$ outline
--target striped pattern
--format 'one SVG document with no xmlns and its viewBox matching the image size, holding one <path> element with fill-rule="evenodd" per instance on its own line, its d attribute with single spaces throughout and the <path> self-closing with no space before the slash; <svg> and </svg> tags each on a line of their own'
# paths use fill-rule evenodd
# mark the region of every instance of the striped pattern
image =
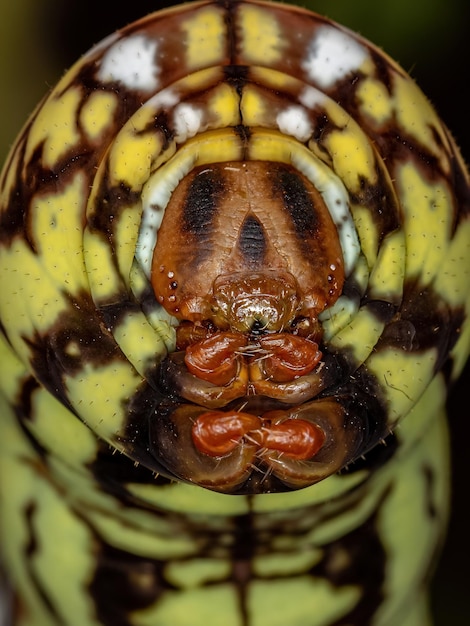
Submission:
<svg viewBox="0 0 470 626">
<path fill-rule="evenodd" d="M 72 67 L 28 121 L 4 167 L 0 187 L 0 360 L 1 364 L 0 527 L 3 560 L 16 594 L 14 626 L 200 626 L 218 622 L 231 626 L 331 626 L 336 625 L 425 626 L 425 587 L 447 517 L 447 436 L 443 406 L 448 386 L 462 371 L 470 346 L 470 181 L 455 144 L 425 97 L 403 70 L 374 46 L 326 19 L 300 9 L 259 1 L 221 2 L 207 0 L 156 13 L 108 37 Z M 258 429 L 244 433 L 231 453 L 213 458 L 194 447 L 192 425 L 212 407 L 223 413 L 248 411 L 269 431 L 276 422 L 263 416 L 281 411 L 280 423 L 301 420 L 321 429 L 326 441 L 314 456 L 300 460 L 258 442 Z M 209 360 L 208 337 L 219 349 L 229 332 L 239 347 L 224 356 L 239 369 L 227 383 L 211 382 L 191 373 L 185 360 L 188 346 Z M 267 339 L 273 335 L 302 348 L 317 343 L 322 356 L 301 374 L 282 381 L 279 366 L 266 364 L 282 356 Z"/>
</svg>

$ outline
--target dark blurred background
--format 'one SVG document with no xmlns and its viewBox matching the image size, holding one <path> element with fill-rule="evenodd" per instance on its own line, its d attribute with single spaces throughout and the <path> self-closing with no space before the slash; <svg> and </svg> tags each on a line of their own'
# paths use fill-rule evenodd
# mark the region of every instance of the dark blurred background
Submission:
<svg viewBox="0 0 470 626">
<path fill-rule="evenodd" d="M 0 161 L 2 161 L 21 126 L 38 101 L 76 59 L 90 47 L 112 31 L 152 11 L 176 3 L 153 0 L 18 0 L 0 0 Z M 385 50 L 411 74 L 431 100 L 457 139 L 466 160 L 470 160 L 470 0 L 314 0 L 290 4 L 301 4 L 340 22 L 363 35 Z M 464 395 L 470 387 L 470 368 L 468 367 L 451 395 L 449 408 L 453 456 L 453 508 L 448 538 L 432 589 L 432 597 L 436 626 L 470 626 L 469 562 L 470 556 L 468 497 L 468 458 L 467 444 L 470 440 L 470 410 Z"/>
</svg>

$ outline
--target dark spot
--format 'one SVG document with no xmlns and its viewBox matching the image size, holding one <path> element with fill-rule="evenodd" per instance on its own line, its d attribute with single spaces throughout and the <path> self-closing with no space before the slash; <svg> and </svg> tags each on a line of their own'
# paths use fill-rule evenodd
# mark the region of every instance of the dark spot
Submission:
<svg viewBox="0 0 470 626">
<path fill-rule="evenodd" d="M 377 174 L 378 178 L 376 183 L 372 184 L 362 176 L 358 177 L 360 191 L 349 194 L 353 203 L 367 208 L 378 232 L 380 233 L 379 241 L 382 241 L 386 235 L 400 227 L 400 219 L 399 208 L 397 204 L 395 193 L 389 182 L 382 172 L 378 171 Z"/>
<path fill-rule="evenodd" d="M 343 614 L 338 621 L 331 622 L 331 626 L 343 626 L 347 624 L 358 624 L 367 625 L 372 623 L 372 619 L 382 603 L 384 598 L 384 591 L 383 587 L 386 572 L 387 554 L 379 534 L 377 518 L 381 503 L 372 516 L 351 532 L 337 540 L 322 546 L 323 557 L 320 563 L 312 568 L 310 572 L 313 576 L 328 580 L 331 585 L 338 588 L 351 585 L 360 588 L 362 592 L 356 604 L 347 614 Z M 383 501 L 390 495 L 387 491 L 383 497 Z"/>
<path fill-rule="evenodd" d="M 253 321 L 250 334 L 256 337 L 262 335 L 266 333 L 266 323 L 262 320 L 257 319 Z"/>
<path fill-rule="evenodd" d="M 316 233 L 318 226 L 316 216 L 312 199 L 305 186 L 304 182 L 297 172 L 281 167 L 274 169 L 273 180 L 273 189 L 276 195 L 281 195 L 284 205 L 292 220 L 296 232 L 299 238 L 311 237 Z"/>
<path fill-rule="evenodd" d="M 425 463 L 422 468 L 423 475 L 425 483 L 425 501 L 427 506 L 425 514 L 431 519 L 435 519 L 438 515 L 439 511 L 439 508 L 435 501 L 437 488 L 436 487 L 436 478 L 432 466 Z"/>
<path fill-rule="evenodd" d="M 416 352 L 424 352 L 430 349 L 436 349 L 438 354 L 435 371 L 440 370 L 460 335 L 465 313 L 459 308 L 452 309 L 442 302 L 441 297 L 430 287 L 425 288 L 414 282 L 405 283 L 403 300 L 400 310 L 392 321 L 386 326 L 376 347 L 379 350 L 385 347 L 392 346 Z"/>
<path fill-rule="evenodd" d="M 393 318 L 397 310 L 397 306 L 390 302 L 385 301 L 381 300 L 368 299 L 367 294 L 361 301 L 361 308 L 367 308 L 368 311 L 373 314 L 378 321 L 385 324 L 389 323 Z"/>
<path fill-rule="evenodd" d="M 218 172 L 209 168 L 200 172 L 190 183 L 183 208 L 183 221 L 182 230 L 198 238 L 203 239 L 207 238 L 207 232 L 211 225 L 225 191 L 225 186 L 224 181 Z"/>
<path fill-rule="evenodd" d="M 109 181 L 112 177 L 107 173 L 102 179 L 93 208 L 87 216 L 87 224 L 89 229 L 95 232 L 102 233 L 106 240 L 106 246 L 112 245 L 110 241 L 114 232 L 114 223 L 119 224 L 118 218 L 122 210 L 127 210 L 129 206 L 133 206 L 140 200 L 140 192 L 135 191 L 123 183 L 113 186 L 109 186 Z M 109 163 L 105 166 L 109 171 Z"/>
<path fill-rule="evenodd" d="M 110 546 L 103 543 L 97 556 L 97 565 L 94 577 L 89 587 L 90 594 L 94 601 L 99 622 L 105 626 L 132 626 L 131 613 L 150 607 L 159 600 L 164 592 L 175 589 L 165 580 L 164 573 L 166 561 L 141 557 Z"/>
<path fill-rule="evenodd" d="M 36 552 L 38 547 L 37 542 L 36 536 L 34 530 L 34 517 L 37 511 L 37 506 L 35 502 L 29 502 L 26 507 L 24 511 L 25 522 L 26 526 L 29 530 L 29 540 L 25 548 L 25 553 L 30 559 Z"/>
<path fill-rule="evenodd" d="M 244 65 L 228 65 L 223 67 L 223 71 L 225 79 L 228 83 L 234 85 L 238 94 L 240 95 L 244 85 L 247 83 L 249 71 L 249 67 Z"/>
<path fill-rule="evenodd" d="M 153 129 L 157 129 L 164 135 L 165 141 L 161 149 L 163 151 L 167 149 L 173 139 L 175 134 L 173 130 L 171 130 L 172 125 L 172 121 L 170 115 L 165 111 L 157 113 L 152 124 Z"/>
<path fill-rule="evenodd" d="M 77 375 L 88 364 L 99 366 L 109 365 L 113 361 L 123 361 L 125 357 L 115 342 L 114 338 L 104 325 L 102 318 L 88 294 L 83 293 L 75 298 L 68 297 L 69 305 L 56 319 L 54 323 L 47 332 L 41 333 L 37 331 L 31 336 L 23 338 L 30 351 L 30 359 L 31 367 L 37 378 L 55 397 L 59 398 L 64 405 L 73 410 L 68 399 L 68 392 L 65 378 Z"/>
<path fill-rule="evenodd" d="M 241 124 L 234 127 L 235 132 L 242 142 L 246 144 L 250 139 L 252 133 L 251 132 L 250 127 Z"/>
<path fill-rule="evenodd" d="M 257 218 L 251 214 L 246 217 L 243 223 L 240 232 L 238 240 L 238 247 L 245 260 L 249 264 L 261 265 L 263 261 L 266 250 L 266 238 L 263 226 Z"/>
<path fill-rule="evenodd" d="M 127 455 L 128 450 L 123 454 L 116 454 L 116 449 L 101 440 L 98 444 L 98 451 L 93 461 L 87 465 L 87 469 L 92 473 L 96 481 L 104 492 L 119 498 L 121 502 L 133 507 L 146 510 L 152 507 L 143 501 L 138 503 L 134 495 L 130 494 L 128 486 L 137 484 L 141 485 L 164 486 L 170 484 L 171 480 L 158 473 Z M 133 424 L 133 427 L 129 426 L 128 432 L 136 435 L 138 427 L 142 426 L 142 434 L 144 441 L 143 450 L 147 444 L 144 420 L 140 420 L 137 424 Z"/>
</svg>

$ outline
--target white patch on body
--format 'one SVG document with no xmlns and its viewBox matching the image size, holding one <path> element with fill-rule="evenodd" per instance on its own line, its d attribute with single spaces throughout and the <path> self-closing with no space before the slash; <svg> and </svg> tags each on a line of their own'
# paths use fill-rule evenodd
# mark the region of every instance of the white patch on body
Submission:
<svg viewBox="0 0 470 626">
<path fill-rule="evenodd" d="M 159 229 L 164 216 L 166 207 L 174 190 L 179 183 L 194 166 L 194 154 L 190 152 L 187 156 L 182 152 L 179 160 L 168 162 L 160 167 L 149 179 L 142 190 L 142 205 L 143 209 L 140 228 L 136 248 L 135 257 L 142 270 L 150 281 L 153 255 Z"/>
<path fill-rule="evenodd" d="M 156 243 L 157 233 L 163 219 L 166 206 L 175 187 L 173 181 L 169 181 L 164 178 L 160 178 L 153 184 L 147 183 L 142 196 L 143 204 L 143 212 L 135 256 L 147 277 L 150 278 L 153 254 Z"/>
<path fill-rule="evenodd" d="M 171 109 L 178 103 L 180 99 L 178 94 L 171 88 L 167 88 L 160 91 L 148 102 L 157 109 Z"/>
<path fill-rule="evenodd" d="M 175 108 L 173 115 L 173 120 L 176 142 L 183 143 L 189 138 L 195 136 L 200 129 L 203 116 L 203 112 L 195 107 L 186 103 L 182 103 Z"/>
<path fill-rule="evenodd" d="M 350 274 L 354 267 L 361 251 L 359 240 L 350 211 L 348 193 L 343 183 L 330 168 L 317 159 L 310 161 L 292 154 L 292 164 L 311 181 L 321 195 L 329 211 L 337 230 L 343 254 L 343 258 L 346 276 Z"/>
<path fill-rule="evenodd" d="M 324 26 L 318 29 L 308 48 L 307 56 L 302 64 L 302 68 L 313 82 L 323 88 L 329 88 L 352 72 L 357 71 L 368 57 L 368 50 L 346 33 L 331 26 Z"/>
<path fill-rule="evenodd" d="M 155 90 L 158 86 L 158 75 L 160 71 L 156 60 L 157 42 L 150 40 L 142 35 L 136 35 L 117 41 L 104 55 L 97 76 L 101 82 L 120 82 L 130 89 L 149 91 Z"/>
<path fill-rule="evenodd" d="M 305 109 L 299 106 L 292 106 L 278 113 L 276 120 L 280 131 L 288 135 L 293 136 L 300 141 L 305 142 L 311 137 L 313 130 L 311 122 Z"/>
<path fill-rule="evenodd" d="M 315 88 L 310 86 L 306 86 L 299 94 L 299 100 L 303 106 L 309 109 L 313 110 L 317 106 L 324 106 L 326 101 L 328 100 L 327 96 L 322 92 Z"/>
</svg>

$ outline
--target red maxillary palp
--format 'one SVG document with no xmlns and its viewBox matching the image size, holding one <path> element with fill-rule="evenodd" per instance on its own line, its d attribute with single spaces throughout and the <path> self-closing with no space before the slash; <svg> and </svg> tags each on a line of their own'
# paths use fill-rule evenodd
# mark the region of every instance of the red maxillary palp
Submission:
<svg viewBox="0 0 470 626">
<path fill-rule="evenodd" d="M 186 348 L 185 364 L 190 372 L 196 376 L 202 379 L 217 385 L 221 385 L 228 384 L 236 374 L 238 367 L 237 361 L 238 357 L 237 351 L 246 345 L 246 338 L 242 335 L 235 333 L 226 332 L 224 333 L 217 333 L 201 341 Z"/>
<path fill-rule="evenodd" d="M 192 432 L 192 436 L 194 444 L 199 451 L 210 456 L 222 456 L 227 454 L 236 448 L 242 437 L 251 431 L 258 430 L 261 426 L 261 420 L 252 414 L 233 411 L 224 412 L 222 411 L 210 411 L 200 415 L 197 419 L 193 426 Z"/>
<path fill-rule="evenodd" d="M 314 456 L 321 448 L 325 439 L 323 431 L 313 423 L 304 420 L 291 418 L 277 423 L 272 423 L 271 418 L 278 418 L 281 411 L 273 411 L 266 414 L 270 419 L 260 418 L 248 413 L 233 411 L 210 411 L 200 415 L 193 425 L 192 436 L 195 447 L 201 452 L 213 457 L 222 456 L 228 454 L 235 449 L 245 435 L 250 435 L 249 441 L 256 444 L 261 448 L 277 451 L 295 460 L 306 460 Z"/>
<path fill-rule="evenodd" d="M 272 420 L 282 414 L 282 411 L 272 411 L 264 415 L 262 419 L 270 425 L 263 426 L 260 432 L 261 436 L 260 445 L 268 449 L 284 453 L 287 457 L 298 460 L 306 460 L 314 456 L 321 448 L 325 440 L 325 436 L 323 430 L 314 424 L 305 420 L 292 418 L 274 423 Z"/>
<path fill-rule="evenodd" d="M 285 382 L 306 374 L 313 370 L 320 360 L 322 355 L 318 348 L 317 344 L 309 340 L 289 334 L 279 334 L 263 337 L 260 341 L 261 346 L 270 353 L 263 361 L 263 365 L 266 372 L 275 382 Z"/>
</svg>

